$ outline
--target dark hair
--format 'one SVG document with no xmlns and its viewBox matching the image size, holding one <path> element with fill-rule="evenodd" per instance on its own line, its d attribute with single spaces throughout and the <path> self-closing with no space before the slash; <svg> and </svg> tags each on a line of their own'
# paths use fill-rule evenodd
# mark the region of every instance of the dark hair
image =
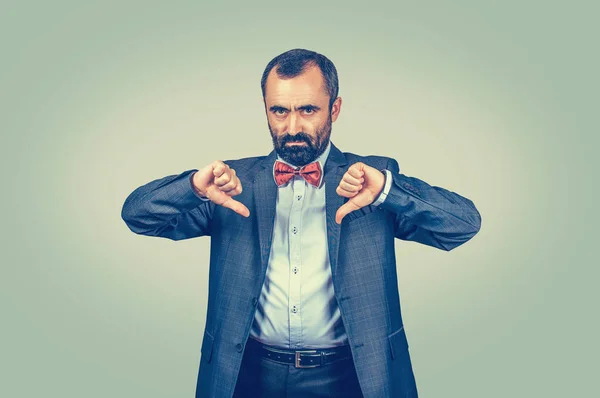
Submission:
<svg viewBox="0 0 600 398">
<path fill-rule="evenodd" d="M 325 56 L 316 52 L 304 49 L 292 49 L 277 56 L 268 63 L 263 73 L 261 80 L 261 85 L 263 100 L 265 96 L 265 87 L 267 78 L 271 70 L 275 67 L 277 67 L 276 71 L 278 76 L 282 78 L 292 78 L 301 74 L 310 66 L 316 65 L 320 69 L 325 82 L 325 88 L 330 97 L 329 108 L 331 109 L 333 103 L 338 95 L 338 78 L 337 71 L 333 63 Z"/>
</svg>

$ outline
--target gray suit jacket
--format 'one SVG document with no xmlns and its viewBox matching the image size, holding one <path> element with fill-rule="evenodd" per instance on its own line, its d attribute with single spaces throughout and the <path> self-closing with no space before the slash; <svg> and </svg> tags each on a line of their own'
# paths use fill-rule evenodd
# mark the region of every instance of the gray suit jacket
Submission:
<svg viewBox="0 0 600 398">
<path fill-rule="evenodd" d="M 472 201 L 455 193 L 399 173 L 398 163 L 392 158 L 342 153 L 333 143 L 324 170 L 326 193 L 326 213 L 329 253 L 335 296 L 339 305 L 361 388 L 364 397 L 417 397 L 417 390 L 410 359 L 406 334 L 402 321 L 397 278 L 394 238 L 418 242 L 448 251 L 470 240 L 480 229 L 481 217 Z M 266 272 L 271 245 L 277 190 L 272 173 L 277 154 L 273 151 L 267 156 L 224 161 L 237 172 L 244 190 L 235 199 L 245 204 L 251 212 L 250 217 L 245 218 L 228 209 L 200 199 L 192 190 L 189 178 L 195 169 L 153 181 L 138 188 L 127 197 L 122 210 L 122 218 L 134 233 L 178 240 L 211 235 L 208 305 L 197 384 L 196 397 L 232 397 L 242 358 Z M 376 168 L 390 170 L 393 178 L 389 194 L 383 203 L 376 207 L 371 205 L 348 214 L 339 226 L 335 221 L 336 210 L 348 199 L 338 195 L 335 191 L 343 175 L 352 164 L 359 161 Z"/>
</svg>

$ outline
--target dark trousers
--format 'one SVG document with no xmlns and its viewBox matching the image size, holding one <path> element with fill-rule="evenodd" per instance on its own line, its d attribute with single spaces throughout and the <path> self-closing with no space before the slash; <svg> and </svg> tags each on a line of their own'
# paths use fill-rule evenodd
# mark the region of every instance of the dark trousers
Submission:
<svg viewBox="0 0 600 398">
<path fill-rule="evenodd" d="M 322 366 L 311 368 L 297 368 L 292 364 L 282 364 L 267 358 L 260 358 L 256 353 L 256 341 L 249 337 L 245 350 L 233 398 L 260 398 L 264 397 L 273 398 L 283 397 L 288 398 L 311 398 L 324 397 L 363 398 L 353 363 L 352 357 L 336 361 Z"/>
</svg>

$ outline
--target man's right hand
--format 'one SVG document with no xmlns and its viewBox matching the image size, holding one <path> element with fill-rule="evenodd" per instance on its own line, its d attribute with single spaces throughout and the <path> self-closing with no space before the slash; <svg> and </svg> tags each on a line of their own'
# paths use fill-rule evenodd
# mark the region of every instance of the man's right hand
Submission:
<svg viewBox="0 0 600 398">
<path fill-rule="evenodd" d="M 234 170 L 223 162 L 218 160 L 195 172 L 192 179 L 194 187 L 199 194 L 207 198 L 216 204 L 228 208 L 245 217 L 250 215 L 248 208 L 243 204 L 233 199 L 232 196 L 239 195 L 242 191 L 242 185 Z"/>
</svg>

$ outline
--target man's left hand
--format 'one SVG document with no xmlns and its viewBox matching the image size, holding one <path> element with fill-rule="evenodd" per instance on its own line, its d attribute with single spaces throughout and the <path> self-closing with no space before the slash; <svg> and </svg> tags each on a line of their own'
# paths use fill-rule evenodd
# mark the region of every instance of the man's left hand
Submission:
<svg viewBox="0 0 600 398">
<path fill-rule="evenodd" d="M 343 218 L 349 213 L 369 205 L 376 199 L 383 189 L 385 181 L 385 175 L 380 171 L 361 162 L 357 162 L 352 165 L 344 175 L 337 188 L 336 193 L 341 196 L 350 198 L 347 202 L 338 209 L 336 213 L 336 223 L 341 224 Z"/>
</svg>

